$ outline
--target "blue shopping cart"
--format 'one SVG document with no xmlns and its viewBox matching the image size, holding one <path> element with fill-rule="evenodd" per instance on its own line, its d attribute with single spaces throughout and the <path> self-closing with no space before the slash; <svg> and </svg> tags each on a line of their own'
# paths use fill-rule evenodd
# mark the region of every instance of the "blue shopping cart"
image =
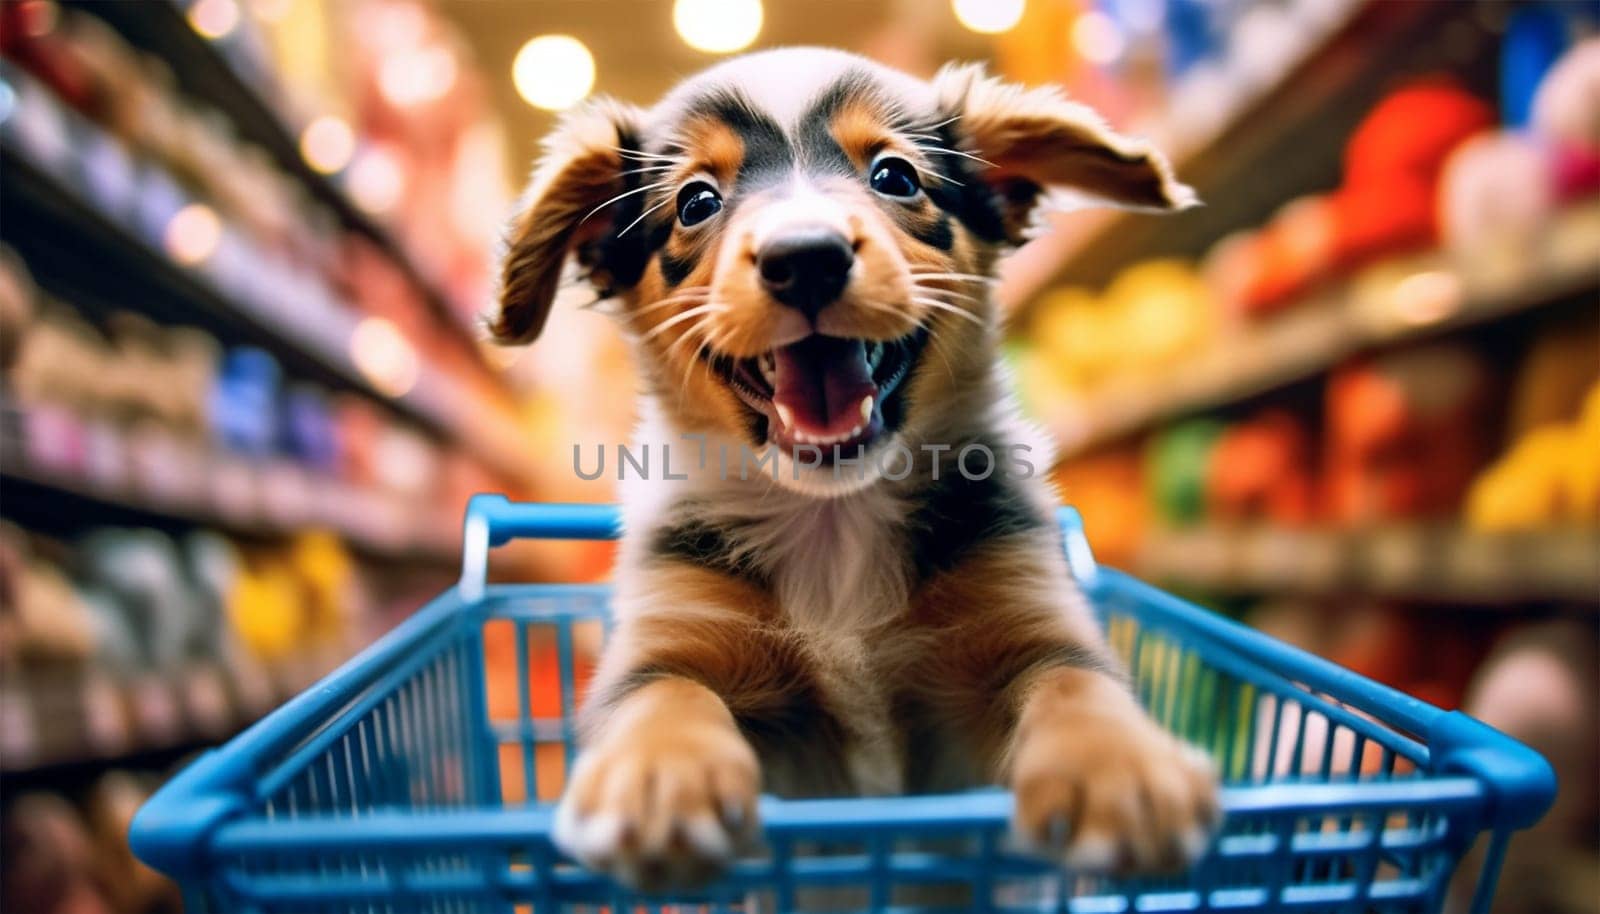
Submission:
<svg viewBox="0 0 1600 914">
<path fill-rule="evenodd" d="M 1224 773 L 1226 824 L 1204 859 L 1182 878 L 1118 880 L 1066 873 L 1007 847 L 1008 793 L 996 789 L 946 796 L 794 801 L 763 799 L 766 853 L 739 862 L 721 882 L 693 898 L 637 898 L 561 857 L 551 844 L 552 806 L 524 796 L 552 795 L 574 752 L 573 717 L 588 645 L 598 643 L 606 623 L 608 589 L 601 585 L 485 585 L 488 550 L 513 538 L 604 539 L 616 537 L 620 518 L 611 506 L 514 504 L 499 496 L 478 496 L 468 509 L 461 582 L 337 671 L 173 779 L 140 810 L 130 834 L 137 856 L 181 882 L 189 912 L 328 914 L 335 912 L 737 912 L 809 910 L 812 898 L 850 899 L 847 910 L 900 911 L 907 886 L 960 891 L 971 911 L 1435 911 L 1452 891 L 1473 911 L 1487 911 L 1508 839 L 1540 818 L 1554 797 L 1554 773 L 1539 755 L 1476 720 L 1410 698 L 1094 563 L 1075 511 L 1063 509 L 1060 519 L 1074 572 L 1134 675 L 1141 700 L 1164 725 L 1212 753 Z M 490 642 L 515 653 L 515 696 L 485 670 Z M 1454 879 L 1460 860 L 1477 843 L 1483 856 L 1476 877 Z"/>
</svg>

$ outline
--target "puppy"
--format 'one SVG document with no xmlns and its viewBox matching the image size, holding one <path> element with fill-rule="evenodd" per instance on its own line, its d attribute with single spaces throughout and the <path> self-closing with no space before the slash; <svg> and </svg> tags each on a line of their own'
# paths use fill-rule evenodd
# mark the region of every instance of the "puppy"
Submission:
<svg viewBox="0 0 1600 914">
<path fill-rule="evenodd" d="M 639 444 L 670 450 L 664 473 L 624 491 L 625 530 L 613 599 L 617 624 L 583 707 L 582 752 L 559 807 L 555 839 L 575 858 L 638 888 L 656 889 L 709 879 L 755 833 L 758 791 L 797 796 L 940 792 L 999 782 L 1015 791 L 1014 831 L 1025 843 L 1080 870 L 1173 870 L 1200 854 L 1219 808 L 1210 764 L 1144 715 L 1070 576 L 1043 473 L 1050 456 L 1029 448 L 997 361 L 996 311 L 988 295 L 997 256 L 1025 239 L 1042 214 L 1067 197 L 1164 212 L 1195 202 L 1159 154 L 1051 90 L 1009 86 L 974 66 L 951 66 L 927 83 L 844 52 L 795 48 L 736 57 L 684 82 L 649 111 L 601 100 L 568 115 L 550 138 L 509 237 L 493 334 L 505 343 L 538 336 L 569 260 L 604 297 L 615 299 L 641 364 L 647 393 Z"/>
</svg>

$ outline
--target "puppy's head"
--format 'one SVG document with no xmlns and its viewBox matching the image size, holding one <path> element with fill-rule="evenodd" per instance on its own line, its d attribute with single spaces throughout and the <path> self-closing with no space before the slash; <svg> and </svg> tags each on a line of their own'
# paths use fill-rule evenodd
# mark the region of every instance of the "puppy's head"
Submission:
<svg viewBox="0 0 1600 914">
<path fill-rule="evenodd" d="M 801 488 L 838 491 L 823 479 L 860 480 L 863 474 L 828 474 L 828 460 L 863 454 L 937 426 L 938 413 L 954 410 L 993 357 L 988 283 L 997 252 L 1022 241 L 1054 196 L 1069 195 L 1154 211 L 1181 208 L 1194 200 L 1155 150 L 1111 132 L 1093 112 L 1047 89 L 1026 90 L 995 80 L 975 66 L 949 67 L 928 83 L 849 54 L 815 49 L 783 49 L 732 59 L 686 82 L 648 112 L 606 100 L 569 114 L 548 142 L 509 240 L 493 334 L 503 342 L 531 341 L 543 327 L 565 263 L 573 256 L 602 295 L 618 299 L 654 392 L 682 431 L 717 435 L 752 448 L 822 452 L 822 464 Z"/>
</svg>

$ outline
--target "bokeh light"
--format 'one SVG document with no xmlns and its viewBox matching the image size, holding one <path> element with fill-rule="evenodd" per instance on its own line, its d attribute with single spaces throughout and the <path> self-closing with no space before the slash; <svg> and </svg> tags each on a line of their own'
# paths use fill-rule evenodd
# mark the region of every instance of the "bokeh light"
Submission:
<svg viewBox="0 0 1600 914">
<path fill-rule="evenodd" d="M 379 392 L 391 397 L 401 397 L 413 388 L 419 376 L 419 361 L 416 351 L 392 322 L 384 318 L 372 316 L 359 321 L 352 335 L 350 349 L 352 359 L 359 371 Z"/>
<path fill-rule="evenodd" d="M 403 53 L 393 54 L 384 60 L 379 70 L 378 87 L 385 99 L 397 107 L 408 107 L 434 101 L 444 96 L 455 84 L 458 72 L 457 58 L 448 48 L 436 45 L 422 47 Z"/>
<path fill-rule="evenodd" d="M 186 266 L 194 266 L 204 262 L 214 253 L 220 243 L 222 226 L 215 212 L 208 205 L 196 203 L 181 208 L 167 223 L 163 237 L 163 244 L 170 257 L 175 261 Z"/>
<path fill-rule="evenodd" d="M 379 145 L 362 152 L 351 165 L 348 177 L 349 191 L 354 202 L 365 211 L 377 214 L 390 212 L 399 201 L 405 185 L 404 171 L 398 157 L 390 150 Z"/>
<path fill-rule="evenodd" d="M 1414 273 L 1398 283 L 1394 290 L 1392 302 L 1396 314 L 1402 322 L 1413 325 L 1425 325 L 1444 320 L 1458 311 L 1463 300 L 1463 291 L 1459 278 L 1452 272 L 1431 270 Z"/>
<path fill-rule="evenodd" d="M 1079 15 L 1072 26 L 1072 45 L 1085 60 L 1100 65 L 1112 63 L 1121 57 L 1126 47 L 1126 39 L 1116 22 L 1104 13 L 1092 10 Z"/>
<path fill-rule="evenodd" d="M 959 22 L 968 29 L 981 34 L 995 34 L 1004 32 L 1016 26 L 1022 17 L 1025 7 L 1025 0 L 953 0 L 954 13 Z"/>
<path fill-rule="evenodd" d="M 513 63 L 513 81 L 519 95 L 533 107 L 556 111 L 568 108 L 587 96 L 593 87 L 596 73 L 594 60 L 588 48 L 579 40 L 569 35 L 542 35 L 528 41 L 518 52 Z"/>
<path fill-rule="evenodd" d="M 236 28 L 240 20 L 240 10 L 235 0 L 199 0 L 189 9 L 188 19 L 192 28 L 203 37 L 214 40 L 225 37 Z"/>
<path fill-rule="evenodd" d="M 302 155 L 314 170 L 327 174 L 337 173 L 348 165 L 355 151 L 355 138 L 352 129 L 343 119 L 330 115 L 324 115 L 313 120 L 302 132 L 300 144 Z"/>
<path fill-rule="evenodd" d="M 675 0 L 673 13 L 674 25 L 680 36 L 691 48 L 710 53 L 730 53 L 748 47 L 762 30 L 764 12 L 760 0 Z"/>
</svg>

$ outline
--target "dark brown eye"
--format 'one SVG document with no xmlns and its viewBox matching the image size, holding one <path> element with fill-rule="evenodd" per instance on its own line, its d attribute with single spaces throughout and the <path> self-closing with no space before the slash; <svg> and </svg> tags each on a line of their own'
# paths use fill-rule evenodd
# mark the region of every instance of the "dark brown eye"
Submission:
<svg viewBox="0 0 1600 914">
<path fill-rule="evenodd" d="M 690 227 L 709 219 L 722 209 L 722 199 L 715 189 L 705 182 L 692 182 L 680 190 L 677 200 L 678 218 L 683 227 Z"/>
<path fill-rule="evenodd" d="M 871 168 L 869 185 L 878 193 L 897 198 L 910 198 L 916 196 L 921 187 L 917 172 L 910 163 L 903 159 L 891 156 L 884 156 L 874 162 Z"/>
</svg>

